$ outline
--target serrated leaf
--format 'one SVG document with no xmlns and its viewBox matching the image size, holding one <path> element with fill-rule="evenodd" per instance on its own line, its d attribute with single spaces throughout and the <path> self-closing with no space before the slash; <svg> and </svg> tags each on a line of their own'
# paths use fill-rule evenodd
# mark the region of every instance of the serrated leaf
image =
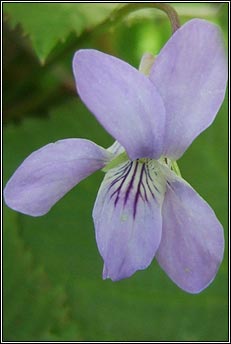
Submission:
<svg viewBox="0 0 231 344">
<path fill-rule="evenodd" d="M 3 313 L 3 336 L 5 341 L 32 341 L 47 340 L 56 336 L 56 340 L 59 337 L 61 328 L 65 333 L 66 322 L 69 321 L 68 316 L 68 309 L 66 305 L 66 293 L 63 287 L 56 286 L 52 286 L 47 275 L 41 267 L 35 266 L 31 252 L 26 248 L 19 234 L 20 222 L 18 214 L 4 207 L 4 218 L 5 228 L 4 232 L 3 279 L 3 300 L 4 304 Z"/>
<path fill-rule="evenodd" d="M 41 62 L 44 62 L 48 55 L 58 42 L 64 42 L 70 33 L 74 32 L 78 37 L 84 30 L 91 29 L 100 23 L 109 16 L 113 9 L 119 5 L 115 3 L 62 3 L 4 3 L 4 12 L 9 16 L 12 27 L 15 27 L 18 23 L 22 26 L 24 34 L 29 36 L 32 46 Z"/>
<path fill-rule="evenodd" d="M 101 280 L 102 262 L 96 247 L 94 231 L 91 215 L 92 209 L 98 188 L 103 175 L 100 171 L 82 182 L 68 194 L 44 217 L 36 218 L 20 215 L 22 237 L 37 259 L 45 268 L 52 283 L 61 283 L 66 286 L 71 306 L 70 312 L 74 321 L 78 324 L 83 341 L 223 341 L 227 340 L 228 323 L 227 314 L 227 254 L 218 274 L 211 286 L 199 295 L 191 295 L 183 292 L 174 285 L 154 261 L 147 270 L 138 272 L 132 278 L 116 283 Z M 54 109 L 47 120 L 28 119 L 20 126 L 9 126 L 5 132 L 4 141 L 6 149 L 5 160 L 6 176 L 10 174 L 21 160 L 32 151 L 51 141 L 67 137 L 86 137 L 105 147 L 111 143 L 110 138 L 80 102 L 74 100 Z M 226 226 L 226 194 L 227 182 L 224 172 L 226 163 L 220 152 L 225 154 L 227 141 L 226 129 L 227 123 L 227 110 L 225 102 L 215 123 L 195 141 L 180 162 L 184 176 L 206 199 L 214 208 L 221 222 Z M 66 332 L 66 340 L 77 340 L 70 327 Z"/>
</svg>

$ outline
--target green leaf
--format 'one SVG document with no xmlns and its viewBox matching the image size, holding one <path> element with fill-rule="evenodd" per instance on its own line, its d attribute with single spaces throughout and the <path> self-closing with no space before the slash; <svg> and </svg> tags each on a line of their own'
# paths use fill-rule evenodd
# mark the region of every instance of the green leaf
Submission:
<svg viewBox="0 0 231 344">
<path fill-rule="evenodd" d="M 129 279 L 114 283 L 108 280 L 102 281 L 101 276 L 103 263 L 96 247 L 93 224 L 91 214 L 96 194 L 103 176 L 103 172 L 98 172 L 82 182 L 55 205 L 47 215 L 37 218 L 17 214 L 20 220 L 20 234 L 35 258 L 37 264 L 43 266 L 51 284 L 63 286 L 67 292 L 70 320 L 66 324 L 65 331 L 58 325 L 60 338 L 75 341 L 81 332 L 81 341 L 214 341 L 226 341 L 228 337 L 227 278 L 227 255 L 214 281 L 205 291 L 197 295 L 188 294 L 178 289 L 154 261 L 148 269 L 138 272 Z M 105 147 L 113 141 L 79 101 L 72 101 L 54 109 L 47 120 L 27 119 L 19 126 L 7 126 L 4 135 L 5 152 L 4 156 L 5 178 L 7 179 L 21 161 L 32 151 L 49 142 L 68 137 L 86 137 Z M 179 163 L 183 175 L 213 207 L 224 227 L 226 234 L 227 202 L 226 154 L 227 136 L 227 102 L 225 102 L 214 124 L 194 142 Z M 24 303 L 24 308 L 30 307 L 36 309 L 38 301 L 29 299 Z M 12 280 L 18 276 L 17 268 L 11 271 Z M 25 280 L 30 277 L 30 269 L 27 269 Z M 34 328 L 40 321 L 34 317 Z M 43 305 L 49 304 L 44 294 Z M 6 224 L 13 220 L 5 218 Z M 28 318 L 24 323 L 31 322 Z M 44 340 L 50 340 L 48 335 Z M 6 250 L 11 250 L 7 245 Z M 76 324 L 77 329 L 72 324 Z"/>
<path fill-rule="evenodd" d="M 4 3 L 4 12 L 9 16 L 12 27 L 14 27 L 19 23 L 22 27 L 23 31 L 25 35 L 29 35 L 32 45 L 39 59 L 43 64 L 51 51 L 56 45 L 59 42 L 64 42 L 72 31 L 78 36 L 86 30 L 92 29 L 100 23 L 110 15 L 112 11 L 119 4 L 113 3 L 98 3 L 94 4 L 82 3 Z"/>
<path fill-rule="evenodd" d="M 4 232 L 4 240 L 3 289 L 4 312 L 3 321 L 3 336 L 5 341 L 31 341 L 55 339 L 59 338 L 59 330 L 66 331 L 66 324 L 69 319 L 68 310 L 66 302 L 66 293 L 63 287 L 57 286 L 53 286 L 43 268 L 34 264 L 32 255 L 30 249 L 26 248 L 19 234 L 20 230 L 20 215 L 4 207 L 4 221 L 5 225 Z"/>
</svg>

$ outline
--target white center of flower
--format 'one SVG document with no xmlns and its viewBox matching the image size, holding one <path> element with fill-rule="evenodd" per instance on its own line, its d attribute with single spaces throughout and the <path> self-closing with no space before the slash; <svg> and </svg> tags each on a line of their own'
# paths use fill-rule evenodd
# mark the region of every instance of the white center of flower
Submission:
<svg viewBox="0 0 231 344">
<path fill-rule="evenodd" d="M 181 176 L 179 169 L 175 161 L 173 161 L 166 157 L 162 157 L 158 160 L 147 158 L 142 158 L 131 161 L 122 146 L 116 142 L 108 149 L 115 157 L 104 167 L 103 171 L 106 172 L 105 178 L 105 182 L 107 185 L 109 196 L 114 204 L 114 207 L 121 206 L 125 209 L 129 205 L 133 210 L 133 218 L 135 218 L 140 201 L 147 204 L 147 205 L 154 201 L 161 205 L 163 202 L 168 178 L 171 176 L 173 171 L 175 175 Z"/>
<path fill-rule="evenodd" d="M 166 187 L 166 179 L 161 169 L 161 165 L 159 161 L 145 158 L 134 160 L 135 161 L 128 160 L 108 170 L 105 177 L 105 181 L 108 185 L 108 191 L 111 199 L 115 207 L 122 202 L 123 207 L 126 207 L 128 204 L 133 207 L 133 217 L 135 218 L 140 201 L 149 204 L 154 200 L 161 205 L 163 201 Z"/>
</svg>

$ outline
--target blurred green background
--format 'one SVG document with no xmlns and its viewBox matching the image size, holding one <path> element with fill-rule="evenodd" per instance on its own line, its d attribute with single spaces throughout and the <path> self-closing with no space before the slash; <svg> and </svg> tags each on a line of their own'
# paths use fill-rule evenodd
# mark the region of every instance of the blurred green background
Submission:
<svg viewBox="0 0 231 344">
<path fill-rule="evenodd" d="M 4 206 L 3 257 L 3 299 L 4 303 L 3 336 L 4 341 L 178 341 L 228 341 L 228 261 L 227 244 L 223 262 L 214 281 L 208 288 L 198 295 L 187 294 L 174 285 L 154 260 L 148 269 L 138 272 L 129 279 L 114 283 L 110 280 L 102 281 L 101 276 L 103 263 L 96 246 L 91 214 L 96 194 L 103 176 L 103 172 L 98 172 L 82 182 L 62 199 L 46 216 L 34 218 L 17 213 Z M 115 23 L 109 20 L 112 10 L 122 5 L 103 3 L 99 4 L 55 3 L 4 3 L 3 70 L 4 100 L 3 104 L 4 184 L 24 158 L 36 149 L 50 142 L 69 137 L 81 137 L 90 139 L 105 147 L 114 142 L 76 96 L 71 64 L 74 52 L 81 48 L 95 48 L 123 59 L 137 67 L 142 54 L 147 51 L 157 54 L 172 32 L 166 15 L 155 9 L 140 10 Z M 198 137 L 179 162 L 182 175 L 207 201 L 213 208 L 224 227 L 226 242 L 227 238 L 228 198 L 227 183 L 228 107 L 226 98 L 213 125 Z M 173 7 L 178 11 L 182 23 L 195 17 L 204 18 L 217 24 L 221 27 L 227 47 L 228 25 L 228 3 L 172 3 Z"/>
</svg>

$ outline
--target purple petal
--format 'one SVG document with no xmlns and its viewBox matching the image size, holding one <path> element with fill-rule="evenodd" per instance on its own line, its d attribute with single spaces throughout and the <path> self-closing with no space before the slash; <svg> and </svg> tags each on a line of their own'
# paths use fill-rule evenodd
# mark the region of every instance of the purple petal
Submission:
<svg viewBox="0 0 231 344">
<path fill-rule="evenodd" d="M 168 275 L 179 287 L 188 292 L 193 293 L 198 293 L 208 286 L 213 280 L 216 274 L 223 257 L 224 245 L 223 229 L 215 214 L 208 204 L 182 179 L 178 178 L 172 179 L 167 187 L 162 210 L 163 218 L 163 231 L 160 246 L 157 252 L 157 259 L 160 265 Z"/>
<path fill-rule="evenodd" d="M 161 205 L 164 193 L 161 177 L 157 177 L 147 164 L 144 164 L 137 161 L 129 162 L 120 165 L 116 168 L 111 170 L 107 173 L 98 193 L 93 212 L 97 243 L 100 253 L 104 260 L 103 278 L 110 278 L 114 281 L 129 277 L 136 271 L 140 269 L 145 269 L 151 262 L 159 245 L 161 236 Z M 157 179 L 153 182 L 153 174 Z"/>
<path fill-rule="evenodd" d="M 31 154 L 19 167 L 8 182 L 4 191 L 4 196 L 6 204 L 11 208 L 15 210 L 29 215 L 36 216 L 43 215 L 48 212 L 53 205 L 80 181 L 97 170 L 103 167 L 110 160 L 111 154 L 102 148 L 90 141 L 82 139 L 67 139 L 52 143 L 47 145 Z"/>
<path fill-rule="evenodd" d="M 164 142 L 165 142 L 163 155 L 176 159 L 180 157 L 196 137 L 212 123 L 223 101 L 225 93 L 227 77 L 227 63 L 225 55 L 222 36 L 217 26 L 203 20 L 195 19 L 188 22 L 177 30 L 158 55 L 151 70 L 150 78 L 156 86 L 164 101 L 166 112 L 166 129 Z"/>
<path fill-rule="evenodd" d="M 163 102 L 155 87 L 149 79 L 127 63 L 119 59 L 95 50 L 80 50 L 75 54 L 73 62 L 73 68 L 78 92 L 82 100 L 99 121 L 105 128 L 126 150 L 131 159 L 146 157 L 159 158 L 162 152 L 162 146 L 165 121 L 165 111 Z"/>
</svg>

